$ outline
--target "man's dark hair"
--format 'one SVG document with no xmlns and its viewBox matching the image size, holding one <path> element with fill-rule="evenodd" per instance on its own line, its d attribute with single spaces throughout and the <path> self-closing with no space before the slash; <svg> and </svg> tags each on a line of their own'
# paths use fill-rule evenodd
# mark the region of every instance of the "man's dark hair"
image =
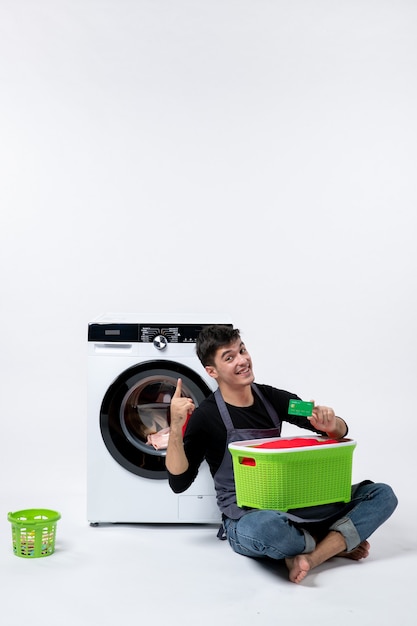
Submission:
<svg viewBox="0 0 417 626">
<path fill-rule="evenodd" d="M 231 326 L 221 325 L 214 325 L 203 328 L 196 340 L 196 351 L 199 359 L 204 367 L 214 365 L 214 358 L 217 350 L 221 347 L 226 346 L 234 342 L 240 338 L 240 331 Z"/>
</svg>

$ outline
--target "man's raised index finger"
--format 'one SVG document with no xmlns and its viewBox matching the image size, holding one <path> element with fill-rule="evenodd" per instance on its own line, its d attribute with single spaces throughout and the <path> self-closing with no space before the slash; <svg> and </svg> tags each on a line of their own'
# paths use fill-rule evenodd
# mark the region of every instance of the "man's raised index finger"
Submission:
<svg viewBox="0 0 417 626">
<path fill-rule="evenodd" d="M 182 391 L 182 379 L 178 377 L 177 384 L 173 397 L 181 397 Z"/>
</svg>

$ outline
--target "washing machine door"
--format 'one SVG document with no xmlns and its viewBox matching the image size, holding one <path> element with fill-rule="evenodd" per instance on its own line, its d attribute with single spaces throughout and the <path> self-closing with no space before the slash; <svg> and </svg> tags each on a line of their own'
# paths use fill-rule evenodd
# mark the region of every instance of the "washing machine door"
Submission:
<svg viewBox="0 0 417 626">
<path fill-rule="evenodd" d="M 210 388 L 196 372 L 185 366 L 175 362 L 158 360 L 158 361 L 143 362 L 124 371 L 109 388 L 103 400 L 100 413 L 100 429 L 105 444 L 110 454 L 122 467 L 135 474 L 151 479 L 168 479 L 165 464 L 166 449 L 163 445 L 169 435 L 170 417 L 170 402 L 176 388 L 178 377 L 182 379 L 183 395 L 191 398 L 197 407 L 211 392 Z"/>
</svg>

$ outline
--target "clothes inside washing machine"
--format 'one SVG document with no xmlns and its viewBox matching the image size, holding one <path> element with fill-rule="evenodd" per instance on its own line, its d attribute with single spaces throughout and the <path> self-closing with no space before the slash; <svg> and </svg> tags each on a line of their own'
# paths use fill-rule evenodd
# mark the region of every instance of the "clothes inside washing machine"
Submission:
<svg viewBox="0 0 417 626">
<path fill-rule="evenodd" d="M 151 446 L 156 450 L 165 450 L 168 444 L 170 421 L 170 407 L 171 399 L 175 391 L 175 386 L 168 381 L 160 381 L 152 383 L 142 384 L 132 390 L 126 403 L 124 410 L 124 424 L 127 432 L 127 436 L 131 437 L 134 441 Z"/>
</svg>

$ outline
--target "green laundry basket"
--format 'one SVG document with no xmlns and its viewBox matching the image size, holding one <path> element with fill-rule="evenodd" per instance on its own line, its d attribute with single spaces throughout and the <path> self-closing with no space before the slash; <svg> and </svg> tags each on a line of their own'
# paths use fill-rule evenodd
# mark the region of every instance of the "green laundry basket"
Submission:
<svg viewBox="0 0 417 626">
<path fill-rule="evenodd" d="M 338 502 L 350 502 L 351 495 L 352 457 L 356 444 L 354 440 L 346 439 L 334 444 L 317 445 L 313 446 L 276 449 L 262 449 L 259 445 L 275 441 L 297 441 L 296 437 L 241 441 L 229 444 L 229 449 L 232 455 L 237 501 L 238 507 L 248 507 L 260 509 L 287 510 Z M 319 441 L 323 438 L 313 437 Z"/>
<path fill-rule="evenodd" d="M 43 557 L 51 555 L 55 550 L 56 526 L 58 521 L 61 517 L 60 513 L 52 510 L 44 509 L 27 509 L 8 514 L 8 519 L 12 525 L 12 541 L 14 554 L 20 557 L 29 558 Z"/>
</svg>

